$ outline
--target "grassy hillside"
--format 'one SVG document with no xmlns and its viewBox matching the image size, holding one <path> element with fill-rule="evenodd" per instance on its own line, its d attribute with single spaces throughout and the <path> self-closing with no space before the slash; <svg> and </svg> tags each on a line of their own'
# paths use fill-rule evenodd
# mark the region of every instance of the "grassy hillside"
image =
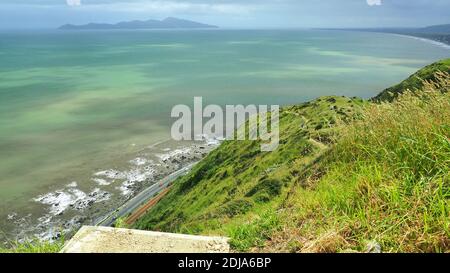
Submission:
<svg viewBox="0 0 450 273">
<path fill-rule="evenodd" d="M 450 59 L 427 67 L 415 74 L 440 82 L 436 84 L 417 82 L 414 77 L 390 90 L 400 94 L 395 102 L 378 104 L 366 102 L 356 98 L 324 97 L 309 103 L 284 108 L 280 116 L 280 148 L 272 153 L 260 153 L 258 142 L 227 141 L 196 166 L 189 175 L 178 180 L 170 193 L 145 216 L 136 223 L 136 228 L 199 234 L 217 234 L 229 236 L 235 251 L 335 252 L 344 251 L 365 251 L 369 248 L 392 252 L 403 251 L 450 251 L 449 183 L 450 171 L 450 98 L 448 92 L 449 75 L 436 76 L 435 69 L 448 68 Z M 403 91 L 414 86 L 416 95 Z"/>
<path fill-rule="evenodd" d="M 450 252 L 450 94 L 436 91 L 436 86 L 427 84 L 422 88 L 420 98 L 409 92 L 400 96 L 394 103 L 368 106 L 364 111 L 362 119 L 350 125 L 332 150 L 308 174 L 306 180 L 313 181 L 306 187 L 298 185 L 287 200 L 279 217 L 282 221 L 283 229 L 272 234 L 271 241 L 266 244 L 265 251 L 331 252 L 340 251 L 367 251 L 368 247 L 380 247 L 383 252 Z M 440 83 L 449 87 L 450 79 L 448 73 Z"/>
<path fill-rule="evenodd" d="M 436 75 L 437 71 L 450 73 L 450 59 L 446 59 L 439 62 L 434 63 L 420 70 L 412 75 L 407 79 L 397 85 L 396 85 L 385 90 L 372 99 L 377 102 L 384 101 L 392 102 L 400 94 L 407 90 L 420 90 L 423 86 L 423 81 L 436 81 Z"/>
<path fill-rule="evenodd" d="M 266 213 L 275 210 L 286 197 L 298 175 L 310 166 L 326 152 L 336 137 L 336 128 L 343 126 L 345 122 L 351 121 L 364 103 L 361 99 L 351 99 L 343 97 L 323 97 L 312 102 L 284 108 L 280 114 L 280 146 L 276 151 L 264 153 L 260 152 L 260 143 L 255 141 L 226 141 L 195 167 L 190 174 L 176 182 L 170 193 L 146 216 L 137 223 L 136 228 L 188 233 L 227 234 L 234 233 L 233 229 L 253 214 Z"/>
</svg>

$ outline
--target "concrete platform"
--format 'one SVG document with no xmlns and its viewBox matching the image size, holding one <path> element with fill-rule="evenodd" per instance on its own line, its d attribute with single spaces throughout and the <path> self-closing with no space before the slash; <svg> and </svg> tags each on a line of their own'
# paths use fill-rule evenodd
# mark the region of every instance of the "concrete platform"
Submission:
<svg viewBox="0 0 450 273">
<path fill-rule="evenodd" d="M 217 237 L 197 236 L 178 234 L 156 232 L 137 230 L 111 228 L 109 227 L 101 227 L 83 226 L 76 234 L 65 246 L 61 252 L 64 253 L 228 253 L 230 250 L 227 237 Z"/>
</svg>

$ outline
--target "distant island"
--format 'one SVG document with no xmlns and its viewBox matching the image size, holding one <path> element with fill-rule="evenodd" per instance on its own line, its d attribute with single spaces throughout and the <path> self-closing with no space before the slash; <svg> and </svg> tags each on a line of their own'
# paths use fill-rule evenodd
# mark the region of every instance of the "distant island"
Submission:
<svg viewBox="0 0 450 273">
<path fill-rule="evenodd" d="M 365 31 L 373 32 L 377 32 L 398 34 L 411 36 L 433 40 L 439 42 L 450 45 L 450 24 L 445 24 L 441 25 L 437 25 L 429 26 L 421 28 L 353 28 L 339 29 L 342 30 Z"/>
<path fill-rule="evenodd" d="M 163 20 L 155 20 L 151 19 L 146 21 L 141 21 L 137 20 L 133 21 L 120 22 L 115 24 L 99 23 L 91 23 L 83 25 L 77 25 L 67 24 L 58 28 L 64 30 L 103 30 L 126 29 L 190 29 L 213 28 L 218 28 L 217 26 L 205 24 L 187 20 L 170 17 Z"/>
</svg>

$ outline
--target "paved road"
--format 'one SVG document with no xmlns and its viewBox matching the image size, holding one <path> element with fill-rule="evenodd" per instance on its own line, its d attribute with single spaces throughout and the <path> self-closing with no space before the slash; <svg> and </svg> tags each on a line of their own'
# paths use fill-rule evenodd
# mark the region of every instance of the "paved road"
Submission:
<svg viewBox="0 0 450 273">
<path fill-rule="evenodd" d="M 126 216 L 131 213 L 137 209 L 143 204 L 167 188 L 167 186 L 179 177 L 189 172 L 196 163 L 193 163 L 173 173 L 154 184 L 148 188 L 144 190 L 136 196 L 128 201 L 123 205 L 116 210 L 100 220 L 95 223 L 96 226 L 110 226 L 119 218 Z"/>
</svg>

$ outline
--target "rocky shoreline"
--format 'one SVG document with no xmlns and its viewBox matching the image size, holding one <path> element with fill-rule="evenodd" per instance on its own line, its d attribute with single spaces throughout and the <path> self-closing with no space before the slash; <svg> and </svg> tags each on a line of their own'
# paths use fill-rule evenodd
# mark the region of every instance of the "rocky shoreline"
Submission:
<svg viewBox="0 0 450 273">
<path fill-rule="evenodd" d="M 135 196 L 144 189 L 152 185 L 163 178 L 195 162 L 199 161 L 211 151 L 220 145 L 221 139 L 204 137 L 202 141 L 175 144 L 168 141 L 149 146 L 138 153 L 135 157 L 124 163 L 125 167 L 108 169 L 95 171 L 92 175 L 90 183 L 91 189 L 87 191 L 80 189 L 78 182 L 72 181 L 65 186 L 53 191 L 39 195 L 30 202 L 38 202 L 45 207 L 45 214 L 37 216 L 29 214 L 22 216 L 15 212 L 10 213 L 7 220 L 13 223 L 16 227 L 17 231 L 15 236 L 17 240 L 22 241 L 32 238 L 53 241 L 64 235 L 65 239 L 69 238 L 83 225 L 88 225 L 119 207 Z"/>
</svg>

